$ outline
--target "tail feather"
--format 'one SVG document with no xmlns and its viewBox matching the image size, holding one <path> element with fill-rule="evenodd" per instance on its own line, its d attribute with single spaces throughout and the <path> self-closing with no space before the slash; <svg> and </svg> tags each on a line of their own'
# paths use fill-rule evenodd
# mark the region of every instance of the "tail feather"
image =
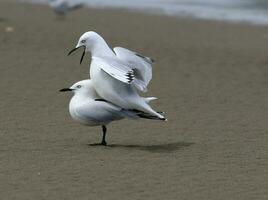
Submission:
<svg viewBox="0 0 268 200">
<path fill-rule="evenodd" d="M 155 97 L 148 97 L 144 98 L 145 102 L 148 103 L 153 100 L 157 100 L 159 98 Z"/>
<path fill-rule="evenodd" d="M 138 114 L 139 117 L 142 118 L 156 120 L 168 121 L 167 120 L 166 118 L 161 118 L 154 116 L 146 115 L 142 114 Z"/>
<path fill-rule="evenodd" d="M 130 106 L 128 106 L 133 108 L 131 109 L 134 109 L 140 111 L 144 113 L 147 113 L 148 115 L 157 117 L 164 120 L 166 118 L 159 113 L 158 113 L 152 109 L 148 102 L 157 98 L 154 97 L 144 98 L 137 97 L 139 98 L 129 98 L 127 99 Z"/>
<path fill-rule="evenodd" d="M 156 120 L 158 120 L 167 121 L 167 120 L 166 118 L 162 116 L 160 117 L 154 115 L 148 114 L 150 113 L 145 113 L 145 112 L 138 110 L 134 109 L 132 110 L 128 110 L 135 113 L 137 113 L 135 114 L 141 118 Z"/>
</svg>

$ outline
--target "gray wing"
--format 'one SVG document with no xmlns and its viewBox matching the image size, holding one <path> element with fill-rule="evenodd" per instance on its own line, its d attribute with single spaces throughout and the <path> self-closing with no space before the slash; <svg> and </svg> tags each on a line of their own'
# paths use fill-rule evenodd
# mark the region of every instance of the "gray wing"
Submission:
<svg viewBox="0 0 268 200">
<path fill-rule="evenodd" d="M 110 75 L 116 79 L 122 82 L 129 84 L 131 84 L 134 79 L 134 71 L 128 66 L 121 62 L 116 59 L 109 57 L 102 57 L 104 58 L 97 57 L 93 57 L 94 63 L 103 70 Z"/>
<path fill-rule="evenodd" d="M 153 59 L 149 58 L 150 57 L 143 56 L 137 53 L 121 47 L 116 47 L 115 46 L 114 51 L 119 59 L 126 63 L 127 66 L 134 71 L 134 75 L 135 79 L 133 81 L 134 86 L 141 91 L 145 92 L 147 91 L 147 87 L 149 83 L 152 78 L 152 67 Z"/>
</svg>

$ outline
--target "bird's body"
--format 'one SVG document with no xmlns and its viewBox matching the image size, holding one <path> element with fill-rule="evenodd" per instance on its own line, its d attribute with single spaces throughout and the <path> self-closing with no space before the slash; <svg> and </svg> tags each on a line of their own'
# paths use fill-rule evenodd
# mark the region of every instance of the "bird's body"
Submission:
<svg viewBox="0 0 268 200">
<path fill-rule="evenodd" d="M 108 74 L 99 67 L 97 62 L 96 64 L 93 58 L 90 69 L 90 74 L 91 78 L 94 83 L 94 86 L 96 90 L 101 97 L 102 98 L 114 103 L 115 104 L 125 109 L 133 109 L 138 110 L 158 116 L 159 114 L 152 109 L 147 103 L 143 97 L 139 96 L 139 95 L 133 85 L 127 84 L 120 81 L 114 78 Z"/>
<path fill-rule="evenodd" d="M 76 91 L 69 104 L 69 111 L 71 116 L 74 120 L 79 122 L 85 125 L 91 126 L 95 126 L 106 125 L 113 121 L 123 119 L 124 117 L 128 117 L 127 112 L 123 111 L 123 109 L 108 102 L 102 99 L 96 92 L 94 88 L 92 80 L 85 80 L 77 83 L 73 86 L 71 88 Z M 77 86 L 82 87 L 76 89 Z"/>
<path fill-rule="evenodd" d="M 76 121 L 84 125 L 93 126 L 107 125 L 108 124 L 113 121 L 118 120 L 124 118 L 119 114 L 118 110 L 119 111 L 117 107 L 113 106 L 110 104 L 103 101 L 96 101 L 93 99 L 86 97 L 78 95 L 74 95 L 71 100 L 69 106 L 69 111 L 72 118 Z"/>
<path fill-rule="evenodd" d="M 62 92 L 67 91 L 73 91 L 74 95 L 71 99 L 69 105 L 69 112 L 72 118 L 76 121 L 84 125 L 91 126 L 102 126 L 103 130 L 103 134 L 102 145 L 106 145 L 105 137 L 106 133 L 106 126 L 113 121 L 120 120 L 126 118 L 133 119 L 146 118 L 151 119 L 155 119 L 154 117 L 147 114 L 135 110 L 131 110 L 125 109 L 108 102 L 100 97 L 95 90 L 94 84 L 92 80 L 88 79 L 88 80 L 79 81 L 69 88 L 65 88 L 61 90 Z M 155 99 L 154 97 L 144 99 L 148 102 Z"/>
<path fill-rule="evenodd" d="M 121 47 L 116 47 L 112 50 L 101 36 L 94 32 L 85 32 L 80 38 L 76 47 L 68 53 L 70 54 L 82 46 L 84 49 L 80 62 L 81 63 L 86 52 L 91 53 L 92 60 L 90 66 L 90 80 L 81 81 L 75 84 L 70 88 L 65 89 L 60 91 L 73 91 L 76 93 L 70 101 L 69 110 L 73 119 L 83 124 L 91 126 L 102 126 L 103 134 L 101 145 L 106 145 L 105 137 L 106 135 L 106 125 L 113 121 L 125 118 L 137 119 L 142 118 L 158 120 L 166 120 L 162 114 L 153 110 L 149 104 L 150 101 L 156 99 L 155 97 L 144 98 L 139 95 L 138 91 L 147 92 L 147 87 L 152 77 L 152 64 L 153 60 L 148 57 L 143 56 L 137 53 Z"/>
<path fill-rule="evenodd" d="M 147 90 L 147 86 L 152 76 L 151 64 L 152 60 L 148 57 L 144 57 L 132 51 L 119 47 L 114 48 L 113 52 L 103 38 L 95 32 L 87 32 L 81 36 L 77 45 L 76 49 L 83 46 L 85 49 L 83 56 L 85 52 L 91 52 L 92 60 L 90 67 L 90 76 L 94 84 L 95 89 L 100 97 L 122 108 L 130 110 L 137 110 L 143 112 L 161 119 L 165 119 L 162 115 L 153 110 L 147 103 L 143 97 L 138 94 L 137 90 L 145 91 Z"/>
</svg>

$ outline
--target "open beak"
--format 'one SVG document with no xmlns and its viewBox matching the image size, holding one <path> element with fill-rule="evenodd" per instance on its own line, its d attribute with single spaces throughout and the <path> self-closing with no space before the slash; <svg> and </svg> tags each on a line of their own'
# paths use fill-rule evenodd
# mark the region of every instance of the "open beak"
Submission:
<svg viewBox="0 0 268 200">
<path fill-rule="evenodd" d="M 70 55 L 78 49 L 82 47 L 84 48 L 84 50 L 82 56 L 80 60 L 80 65 L 82 63 L 85 53 L 86 47 L 84 46 L 78 46 L 80 47 L 76 47 L 69 52 L 68 55 L 69 56 Z"/>
<path fill-rule="evenodd" d="M 72 89 L 68 88 L 64 88 L 60 90 L 59 91 L 59 92 L 63 92 L 72 91 Z"/>
</svg>

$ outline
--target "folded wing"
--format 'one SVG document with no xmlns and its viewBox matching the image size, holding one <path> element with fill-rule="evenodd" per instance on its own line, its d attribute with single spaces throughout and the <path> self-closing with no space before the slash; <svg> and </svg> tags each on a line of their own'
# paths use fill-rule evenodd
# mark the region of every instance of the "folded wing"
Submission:
<svg viewBox="0 0 268 200">
<path fill-rule="evenodd" d="M 116 120 L 122 119 L 123 117 L 121 113 L 121 111 L 122 109 L 109 103 L 102 101 L 91 101 L 91 103 L 84 104 L 76 108 L 76 112 L 79 117 L 88 121 L 101 122 L 110 122 Z"/>
</svg>

